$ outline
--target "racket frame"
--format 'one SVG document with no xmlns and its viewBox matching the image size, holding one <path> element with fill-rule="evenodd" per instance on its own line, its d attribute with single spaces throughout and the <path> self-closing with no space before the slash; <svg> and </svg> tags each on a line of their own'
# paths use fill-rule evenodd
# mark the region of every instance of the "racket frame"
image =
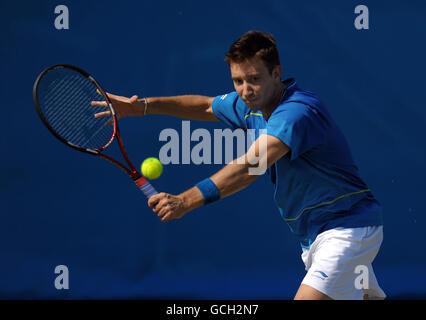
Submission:
<svg viewBox="0 0 426 320">
<path fill-rule="evenodd" d="M 98 82 L 89 74 L 85 71 L 72 65 L 66 64 L 58 64 L 47 68 L 40 73 L 35 82 L 33 88 L 33 100 L 38 114 L 44 124 L 55 137 L 68 146 L 79 151 L 100 157 L 116 165 L 132 178 L 139 187 L 148 181 L 137 171 L 127 155 L 119 131 L 117 115 L 109 98 Z M 96 149 L 84 148 L 76 145 L 68 141 L 56 132 L 44 116 L 38 101 L 38 93 L 37 91 L 38 85 L 45 74 L 52 70 L 58 68 L 69 68 L 81 74 L 94 84 L 99 91 L 106 102 L 113 120 L 113 132 L 109 141 L 102 147 Z M 121 152 L 127 164 L 130 168 L 130 170 L 118 161 L 102 153 L 113 141 L 116 138 Z"/>
</svg>

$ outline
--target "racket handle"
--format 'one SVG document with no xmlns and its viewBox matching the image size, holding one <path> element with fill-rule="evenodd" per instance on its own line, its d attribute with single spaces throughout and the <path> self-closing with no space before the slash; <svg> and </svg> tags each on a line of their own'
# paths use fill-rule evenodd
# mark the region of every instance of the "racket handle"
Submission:
<svg viewBox="0 0 426 320">
<path fill-rule="evenodd" d="M 152 196 L 158 193 L 155 189 L 144 177 L 140 177 L 140 178 L 135 181 L 135 182 L 138 187 L 148 199 Z"/>
</svg>

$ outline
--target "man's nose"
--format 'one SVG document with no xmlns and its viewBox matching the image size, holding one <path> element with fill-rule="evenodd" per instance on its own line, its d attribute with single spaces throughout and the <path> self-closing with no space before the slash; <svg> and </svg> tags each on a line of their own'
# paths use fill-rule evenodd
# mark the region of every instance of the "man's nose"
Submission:
<svg viewBox="0 0 426 320">
<path fill-rule="evenodd" d="M 249 97 L 253 94 L 253 90 L 251 86 L 246 82 L 244 82 L 243 87 L 243 96 L 245 97 Z"/>
</svg>

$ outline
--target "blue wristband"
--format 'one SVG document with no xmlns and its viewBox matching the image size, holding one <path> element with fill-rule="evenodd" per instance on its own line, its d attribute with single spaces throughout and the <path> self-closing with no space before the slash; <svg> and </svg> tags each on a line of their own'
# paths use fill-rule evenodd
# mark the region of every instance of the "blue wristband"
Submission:
<svg viewBox="0 0 426 320">
<path fill-rule="evenodd" d="M 196 184 L 196 186 L 201 192 L 203 196 L 205 201 L 205 205 L 218 200 L 220 199 L 220 194 L 218 189 L 214 182 L 209 178 L 207 178 Z"/>
</svg>

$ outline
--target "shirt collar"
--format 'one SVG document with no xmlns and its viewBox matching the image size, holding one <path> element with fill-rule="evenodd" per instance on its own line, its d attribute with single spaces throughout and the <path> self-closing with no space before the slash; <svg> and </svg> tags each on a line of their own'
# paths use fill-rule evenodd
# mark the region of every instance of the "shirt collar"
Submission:
<svg viewBox="0 0 426 320">
<path fill-rule="evenodd" d="M 289 78 L 282 81 L 282 83 L 286 85 L 286 88 L 282 97 L 279 103 L 280 104 L 288 98 L 297 88 L 297 84 L 295 79 L 293 78 Z"/>
</svg>

